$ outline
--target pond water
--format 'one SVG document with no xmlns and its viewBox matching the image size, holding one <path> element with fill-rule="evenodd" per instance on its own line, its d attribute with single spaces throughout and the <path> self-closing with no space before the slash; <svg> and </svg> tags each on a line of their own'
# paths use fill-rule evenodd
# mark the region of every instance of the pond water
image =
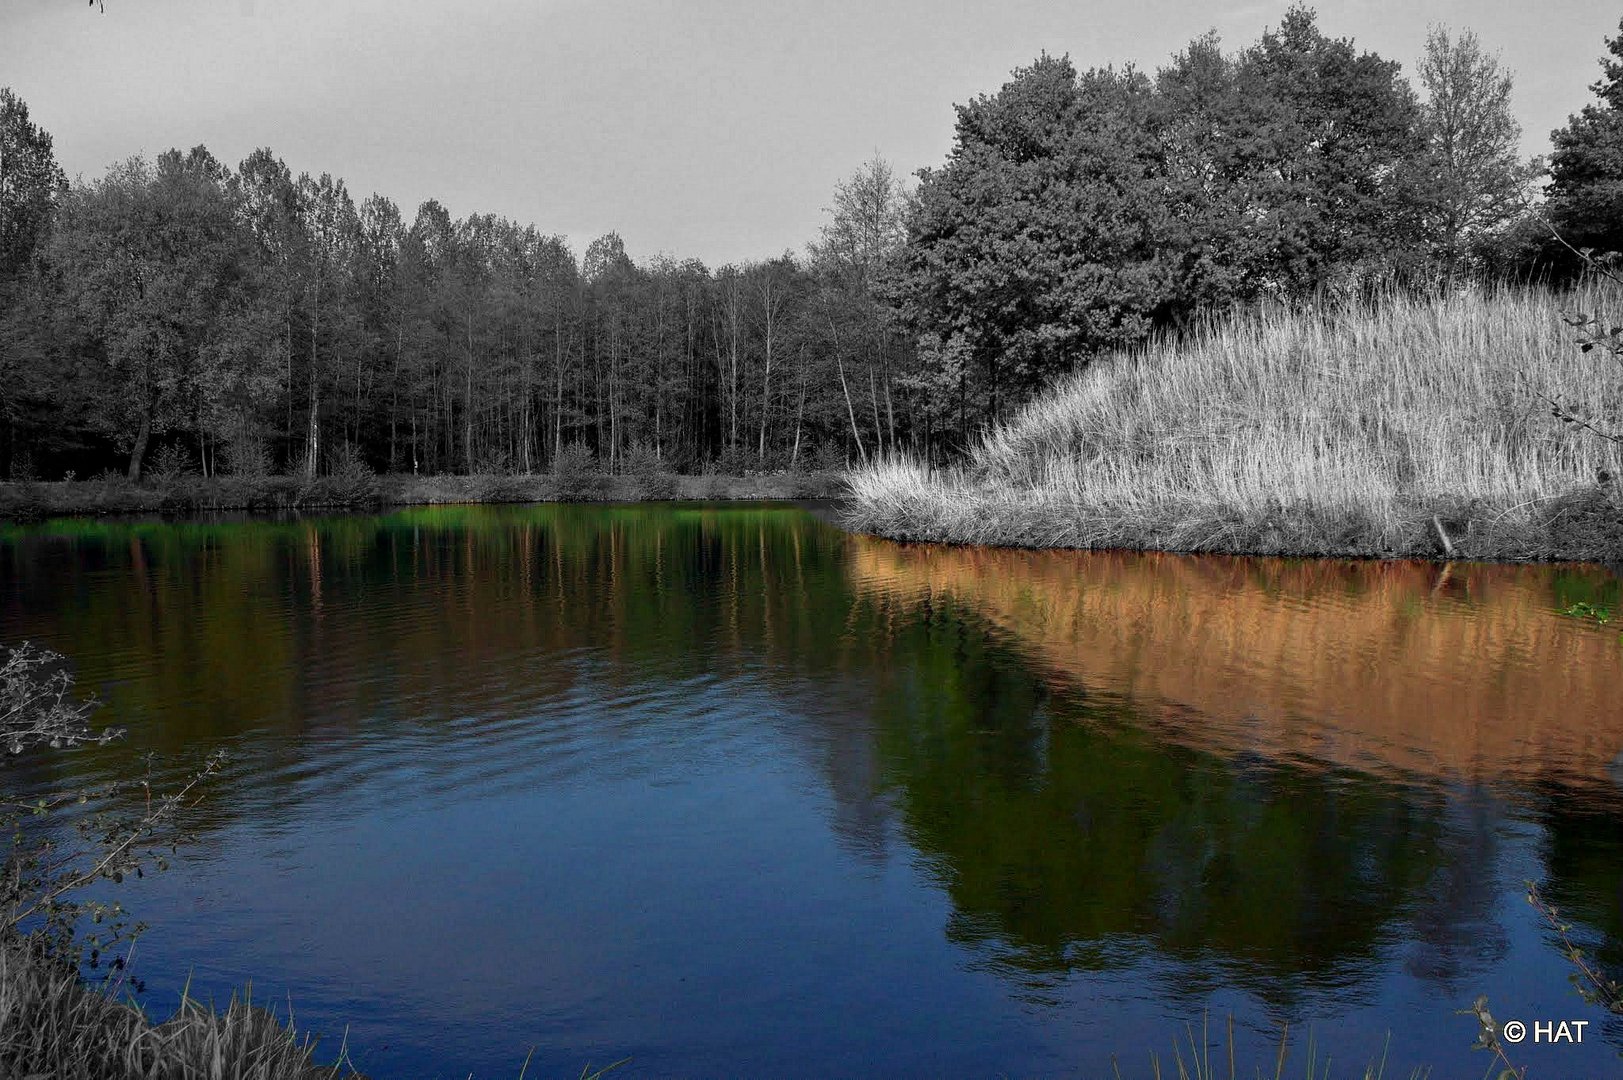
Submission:
<svg viewBox="0 0 1623 1080">
<path fill-rule="evenodd" d="M 65 653 L 127 739 L 49 759 L 48 782 L 129 774 L 148 751 L 175 777 L 216 747 L 230 753 L 173 868 L 121 886 L 118 897 L 150 926 L 135 955 L 154 1012 L 171 1009 L 183 984 L 222 1003 L 240 985 L 280 1003 L 374 1077 L 510 1077 L 567 1076 L 629 1056 L 619 1075 L 1096 1075 L 1152 1076 L 1151 1052 L 1170 1076 L 1206 1017 L 1217 1063 L 1232 1015 L 1240 1072 L 1272 1072 L 1282 1024 L 1297 1076 L 1311 1037 L 1338 1077 L 1386 1054 L 1388 1074 L 1481 1075 L 1489 1064 L 1462 1009 L 1483 993 L 1500 1019 L 1589 1020 L 1583 1044 L 1517 1048 L 1532 1077 L 1623 1075 L 1623 1025 L 1578 998 L 1551 930 L 1524 898 L 1533 879 L 1605 965 L 1623 974 L 1623 636 L 1563 612 L 1578 601 L 1621 612 L 1618 577 L 1602 568 L 1320 562 L 1111 553 L 1041 553 L 902 546 L 844 534 L 807 507 L 677 506 L 448 507 L 298 521 L 62 522 L 0 530 L 0 641 L 31 639 Z"/>
</svg>

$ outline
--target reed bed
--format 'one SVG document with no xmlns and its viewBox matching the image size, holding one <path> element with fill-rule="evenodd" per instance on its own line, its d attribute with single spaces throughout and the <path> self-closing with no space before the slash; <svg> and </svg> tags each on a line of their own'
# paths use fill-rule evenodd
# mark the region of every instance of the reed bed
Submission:
<svg viewBox="0 0 1623 1080">
<path fill-rule="evenodd" d="M 1372 303 L 1306 311 L 1260 310 L 1209 321 L 1184 334 L 1096 362 L 985 433 L 960 466 L 933 470 L 906 458 L 880 462 L 851 474 L 848 522 L 860 531 L 900 539 L 1024 546 L 1355 556 L 1436 555 L 1505 559 L 1606 558 L 1623 553 L 1623 500 L 1618 495 L 1619 446 L 1587 433 L 1568 430 L 1550 414 L 1550 398 L 1623 425 L 1623 366 L 1600 351 L 1581 353 L 1562 315 L 1582 311 L 1623 321 L 1623 290 L 1606 282 L 1563 291 L 1505 287 L 1423 298 L 1393 295 Z"/>
</svg>

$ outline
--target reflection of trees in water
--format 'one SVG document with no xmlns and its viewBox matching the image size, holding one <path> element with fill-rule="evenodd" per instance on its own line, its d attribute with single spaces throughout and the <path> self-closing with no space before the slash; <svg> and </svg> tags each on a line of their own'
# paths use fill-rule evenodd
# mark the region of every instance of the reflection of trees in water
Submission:
<svg viewBox="0 0 1623 1080">
<path fill-rule="evenodd" d="M 853 626 L 837 533 L 783 510 L 542 506 L 530 508 L 437 507 L 377 517 L 182 525 L 93 523 L 0 536 L 0 636 L 37 636 L 74 656 L 84 685 L 102 686 L 118 719 L 132 728 L 129 744 L 74 759 L 82 774 L 120 773 L 147 749 L 178 761 L 207 746 L 235 745 L 238 766 L 211 804 L 217 814 L 277 815 L 288 780 L 344 774 L 352 751 L 387 760 L 394 746 L 438 739 L 448 762 L 477 744 L 533 734 L 524 727 L 571 725 L 607 739 L 636 710 L 614 708 L 614 700 L 720 678 L 784 697 L 846 702 L 845 719 L 807 743 L 833 759 L 837 805 L 856 843 L 873 848 L 883 814 L 866 731 L 866 694 L 839 672 L 868 664 L 859 645 L 876 637 L 868 623 Z"/>
<path fill-rule="evenodd" d="M 1454 997 L 1469 996 L 1474 989 L 1470 979 L 1509 951 L 1507 931 L 1496 918 L 1494 908 L 1506 888 L 1516 886 L 1500 875 L 1500 831 L 1506 822 L 1500 804 L 1482 789 L 1466 789 L 1438 809 L 1445 819 L 1439 833 L 1438 867 L 1432 878 L 1416 891 L 1408 921 L 1413 933 L 1406 947 L 1405 970 Z"/>
<path fill-rule="evenodd" d="M 1402 939 L 1405 970 L 1453 995 L 1506 948 L 1496 919 L 1499 812 L 1494 801 L 1294 759 L 1303 746 L 1274 715 L 1236 741 L 1233 716 L 1214 716 L 1194 694 L 1148 699 L 1111 688 L 1126 664 L 1130 687 L 1191 687 L 1218 673 L 1220 689 L 1252 690 L 1179 642 L 1198 626 L 1205 642 L 1271 640 L 1285 655 L 1306 615 L 1274 612 L 1303 582 L 1346 594 L 1328 613 L 1343 635 L 1365 626 L 1438 651 L 1473 641 L 1465 608 L 1507 598 L 1487 640 L 1525 669 L 1525 642 L 1551 641 L 1568 660 L 1590 658 L 1595 641 L 1543 625 L 1521 591 L 1486 574 L 1428 583 L 1418 570 L 1360 571 L 1347 581 L 1275 565 L 1161 559 L 1143 571 L 1106 556 L 1116 576 L 1099 596 L 1080 590 L 1056 558 L 1025 581 L 1001 557 L 941 565 L 939 553 L 873 548 L 783 509 L 541 507 L 447 508 L 305 522 L 159 526 L 98 524 L 0 537 L 0 636 L 33 635 L 77 658 L 85 685 L 102 684 L 130 741 L 72 758 L 85 775 L 123 771 L 147 748 L 181 762 L 213 745 L 235 745 L 237 766 L 206 805 L 216 820 L 293 821 L 289 790 L 343 792 L 375 787 L 395 761 L 411 779 L 400 800 L 457 785 L 472 767 L 528 775 L 583 748 L 666 737 L 675 748 L 768 722 L 828 786 L 833 831 L 858 858 L 882 861 L 899 824 L 953 904 L 947 936 L 1039 1001 L 1080 971 L 1154 970 L 1166 993 L 1197 998 L 1216 985 L 1242 985 L 1284 1012 L 1319 989 L 1355 996 Z M 1584 883 L 1563 906 L 1617 943 L 1622 916 L 1592 900 L 1617 885 L 1623 853 L 1600 824 L 1550 811 L 1551 879 Z M 1182 626 L 1138 625 L 1133 650 L 1117 646 L 1127 614 L 1165 607 Z M 773 718 L 710 707 L 712 690 L 786 706 Z M 1345 663 L 1330 672 L 1354 696 L 1363 677 Z M 1447 604 L 1449 618 L 1432 627 L 1426 605 Z M 1412 576 L 1425 597 L 1408 604 Z"/>
<path fill-rule="evenodd" d="M 871 866 L 886 862 L 893 837 L 893 809 L 885 791 L 882 764 L 876 751 L 871 715 L 872 703 L 867 694 L 856 700 L 849 688 L 843 691 L 813 683 L 803 688 L 803 700 L 797 703 L 807 722 L 790 725 L 784 732 L 827 785 L 832 804 L 830 826 L 844 849 Z"/>
<path fill-rule="evenodd" d="M 1254 750 L 1271 758 L 1302 757 L 1354 769 L 1484 783 L 1534 779 L 1557 773 L 1588 780 L 1606 776 L 1623 748 L 1623 702 L 1616 693 L 1623 652 L 1617 636 L 1558 613 L 1567 601 L 1615 596 L 1616 578 L 1595 568 L 1470 565 L 1440 568 L 1423 564 L 1173 556 L 1161 553 L 1026 551 L 901 546 L 858 538 L 851 546 L 851 576 L 866 588 L 906 597 L 953 596 L 1011 636 L 1033 667 L 1068 684 L 1131 698 L 1138 704 L 1139 722 L 1156 724 L 1177 740 L 1227 753 Z"/>
<path fill-rule="evenodd" d="M 1591 568 L 1465 567 L 1446 574 L 1428 566 L 910 547 L 858 539 L 852 546 L 853 575 L 863 588 L 912 607 L 922 623 L 955 603 L 975 617 L 943 622 L 944 631 L 1001 641 L 1051 692 L 1044 718 L 1022 703 L 1009 708 L 1014 721 L 963 720 L 1003 735 L 1014 747 L 977 750 L 1000 763 L 1027 746 L 1039 778 L 998 784 L 995 764 L 959 762 L 944 770 L 928 759 L 898 755 L 909 838 L 935 856 L 957 905 L 956 931 L 1037 988 L 1059 971 L 1131 962 L 1137 941 L 1183 961 L 1170 989 L 1250 982 L 1267 1001 L 1348 982 L 1397 942 L 1407 972 L 1453 995 L 1509 950 L 1509 933 L 1496 907 L 1521 882 L 1507 878 L 1500 838 L 1509 819 L 1490 782 L 1549 783 L 1562 805 L 1621 802 L 1605 771 L 1623 736 L 1623 709 L 1614 689 L 1623 655 L 1614 639 L 1557 614 L 1569 601 L 1616 599 L 1617 578 Z M 967 818 L 942 805 L 959 799 L 975 809 Z"/>
<path fill-rule="evenodd" d="M 911 842 L 925 855 L 955 905 L 948 933 L 1039 994 L 1066 972 L 1136 965 L 1148 952 L 1179 965 L 1168 992 L 1196 995 L 1202 982 L 1244 985 L 1265 1001 L 1283 1005 L 1310 988 L 1354 987 L 1394 935 L 1408 935 L 1407 921 L 1461 842 L 1440 794 L 1355 774 L 1238 760 L 1162 741 L 1136 727 L 1126 705 L 1050 690 L 1023 667 L 1014 651 L 952 603 L 938 597 L 900 630 L 912 669 L 892 670 L 878 705 L 883 761 Z"/>
</svg>

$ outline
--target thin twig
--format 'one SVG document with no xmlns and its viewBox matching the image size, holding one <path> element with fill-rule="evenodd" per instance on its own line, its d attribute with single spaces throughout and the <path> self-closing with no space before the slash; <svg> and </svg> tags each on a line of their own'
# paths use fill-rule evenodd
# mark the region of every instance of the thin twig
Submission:
<svg viewBox="0 0 1623 1080">
<path fill-rule="evenodd" d="M 1588 962 L 1582 950 L 1575 945 L 1570 936 L 1570 925 L 1561 921 L 1556 910 L 1544 902 L 1535 883 L 1528 881 L 1527 886 L 1527 898 L 1561 940 L 1565 954 L 1592 988 L 1585 996 L 1613 1013 L 1623 1014 L 1623 987 Z"/>
</svg>

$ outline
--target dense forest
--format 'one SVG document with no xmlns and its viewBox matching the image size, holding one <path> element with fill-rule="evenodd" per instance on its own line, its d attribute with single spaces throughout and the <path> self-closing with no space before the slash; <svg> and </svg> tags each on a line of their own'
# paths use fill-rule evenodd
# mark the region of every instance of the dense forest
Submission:
<svg viewBox="0 0 1623 1080">
<path fill-rule="evenodd" d="M 833 194 L 826 224 L 804 251 L 722 268 L 664 256 L 637 265 L 612 232 L 576 253 L 563 238 L 486 213 L 459 218 L 431 199 L 409 216 L 382 194 L 356 201 L 340 178 L 297 174 L 267 148 L 230 168 L 203 147 L 119 162 L 99 177 L 68 183 L 23 100 L 0 90 L 0 475 L 16 479 L 170 470 L 247 475 L 356 468 L 425 473 L 543 472 L 567 452 L 614 472 L 652 460 L 681 471 L 836 467 L 903 450 L 938 461 L 1052 380 L 1110 352 L 1238 305 L 1311 303 L 1322 296 L 1452 288 L 1481 279 L 1574 274 L 1581 249 L 1623 249 L 1623 33 L 1609 40 L 1595 99 L 1554 134 L 1549 161 L 1521 159 L 1509 75 L 1472 34 L 1433 30 L 1410 83 L 1399 64 L 1322 33 L 1312 10 L 1296 7 L 1251 46 L 1229 53 L 1212 34 L 1195 40 L 1153 75 L 1128 67 L 1078 71 L 1068 59 L 1042 56 L 997 91 L 960 105 L 949 158 L 908 182 L 880 158 L 861 166 Z"/>
</svg>

